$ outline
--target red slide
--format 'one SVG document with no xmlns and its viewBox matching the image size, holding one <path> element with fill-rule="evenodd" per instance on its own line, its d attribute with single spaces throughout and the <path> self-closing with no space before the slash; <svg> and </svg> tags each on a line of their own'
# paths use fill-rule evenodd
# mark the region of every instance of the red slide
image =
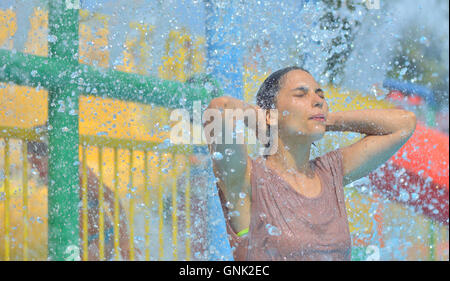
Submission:
<svg viewBox="0 0 450 281">
<path fill-rule="evenodd" d="M 412 206 L 418 211 L 441 223 L 449 225 L 449 137 L 441 132 L 427 127 L 422 122 L 418 121 L 414 134 L 402 148 L 384 165 L 369 175 L 370 182 L 379 192 L 396 201 Z"/>
</svg>

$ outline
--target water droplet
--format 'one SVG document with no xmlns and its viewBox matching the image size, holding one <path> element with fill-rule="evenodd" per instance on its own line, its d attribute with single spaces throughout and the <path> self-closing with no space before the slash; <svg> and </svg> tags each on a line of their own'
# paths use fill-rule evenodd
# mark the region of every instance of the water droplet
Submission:
<svg viewBox="0 0 450 281">
<path fill-rule="evenodd" d="M 239 211 L 235 210 L 237 211 L 233 211 L 229 213 L 230 218 L 231 217 L 235 217 L 240 216 L 240 215 Z"/>
<path fill-rule="evenodd" d="M 242 199 L 246 197 L 246 194 L 242 192 L 240 192 L 239 195 L 240 198 Z"/>
<path fill-rule="evenodd" d="M 48 42 L 53 43 L 55 43 L 57 40 L 58 39 L 56 35 L 48 35 Z"/>
<path fill-rule="evenodd" d="M 215 160 L 219 160 L 223 159 L 223 157 L 222 153 L 218 152 L 214 152 L 212 156 L 213 159 Z"/>
<path fill-rule="evenodd" d="M 404 190 L 402 190 L 400 191 L 399 200 L 405 202 L 407 202 L 408 201 L 410 197 L 408 192 Z"/>
<path fill-rule="evenodd" d="M 400 76 L 404 76 L 406 73 L 408 69 L 406 67 L 402 69 L 401 70 L 399 73 Z"/>
<path fill-rule="evenodd" d="M 227 156 L 231 156 L 234 152 L 234 150 L 229 148 L 227 148 L 226 150 L 225 148 L 225 153 Z"/>
<path fill-rule="evenodd" d="M 210 93 L 214 90 L 214 86 L 209 82 L 206 82 L 204 85 L 204 87 L 208 93 Z"/>
<path fill-rule="evenodd" d="M 424 36 L 423 35 L 420 39 L 420 43 L 428 47 L 430 44 L 428 38 Z"/>
<path fill-rule="evenodd" d="M 280 236 L 281 234 L 281 230 L 280 230 L 276 227 L 270 224 L 266 224 L 266 228 L 269 234 L 269 235 L 276 236 Z"/>
<path fill-rule="evenodd" d="M 234 206 L 231 202 L 227 201 L 226 203 L 226 207 L 229 209 L 233 209 L 234 207 Z"/>
<path fill-rule="evenodd" d="M 345 98 L 345 103 L 348 104 L 352 102 L 353 100 L 353 98 L 349 96 Z"/>
<path fill-rule="evenodd" d="M 140 236 L 135 236 L 134 239 L 135 243 L 139 243 L 141 241 L 145 241 L 144 237 Z"/>
</svg>

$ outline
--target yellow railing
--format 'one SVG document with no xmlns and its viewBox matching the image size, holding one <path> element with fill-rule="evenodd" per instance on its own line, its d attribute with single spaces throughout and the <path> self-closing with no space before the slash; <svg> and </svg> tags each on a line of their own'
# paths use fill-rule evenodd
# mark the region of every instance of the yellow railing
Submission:
<svg viewBox="0 0 450 281">
<path fill-rule="evenodd" d="M 128 214 L 129 260 L 136 260 L 135 229 L 134 221 L 136 213 L 137 195 L 143 195 L 143 204 L 146 210 L 150 210 L 151 203 L 150 172 L 155 175 L 157 189 L 158 219 L 158 259 L 163 259 L 169 245 L 164 245 L 163 195 L 166 188 L 163 178 L 163 156 L 171 159 L 172 166 L 170 173 L 164 172 L 167 176 L 172 178 L 170 193 L 172 198 L 171 206 L 172 218 L 172 259 L 176 261 L 179 257 L 178 248 L 178 226 L 179 220 L 177 212 L 178 206 L 177 202 L 178 194 L 177 179 L 182 173 L 186 173 L 185 181 L 186 185 L 184 194 L 185 202 L 185 260 L 191 260 L 190 221 L 190 168 L 188 158 L 192 151 L 189 146 L 181 146 L 157 147 L 159 143 L 135 140 L 120 139 L 100 136 L 80 135 L 81 181 L 81 218 L 80 225 L 81 239 L 80 244 L 82 250 L 81 259 L 88 260 L 89 225 L 88 216 L 88 165 L 90 159 L 87 153 L 87 148 L 97 148 L 98 154 L 97 162 L 96 173 L 98 177 L 98 260 L 105 260 L 105 211 L 109 211 L 105 203 L 105 172 L 104 168 L 105 154 L 104 150 L 112 148 L 113 156 L 113 205 L 111 209 L 113 225 L 113 249 L 114 257 L 117 261 L 120 256 L 120 217 L 119 202 L 124 199 L 121 195 L 119 184 L 119 169 L 122 165 L 119 161 L 119 149 L 128 151 L 129 155 L 128 166 L 129 181 L 127 189 L 128 205 Z M 3 246 L 4 250 L 1 259 L 6 260 L 11 260 L 11 227 L 10 223 L 11 191 L 10 171 L 11 161 L 10 140 L 15 139 L 22 143 L 22 214 L 23 234 L 22 253 L 23 260 L 28 260 L 30 251 L 29 214 L 28 180 L 27 141 L 40 141 L 41 136 L 31 129 L 25 129 L 5 127 L 0 127 L 0 139 L 5 141 L 3 157 L 4 169 L 3 187 L 4 191 L 3 226 Z M 138 193 L 134 187 L 133 173 L 136 163 L 135 157 L 138 153 L 143 154 L 143 192 Z M 150 260 L 150 221 L 146 217 L 144 225 L 145 239 L 142 259 Z M 152 159 L 156 157 L 156 167 L 149 166 L 149 153 L 153 153 Z"/>
<path fill-rule="evenodd" d="M 3 223 L 4 234 L 3 241 L 4 251 L 3 260 L 7 261 L 10 260 L 11 233 L 10 216 L 10 209 L 9 209 L 11 198 L 10 188 L 11 188 L 9 175 L 10 173 L 10 166 L 11 158 L 9 153 L 10 149 L 10 140 L 14 138 L 19 139 L 26 139 L 35 141 L 39 141 L 39 135 L 31 130 L 16 128 L 8 128 L 0 126 L 0 139 L 3 138 L 5 143 L 3 156 L 4 170 L 4 177 L 3 181 L 4 191 L 4 208 L 3 212 L 4 216 Z M 28 261 L 28 247 L 29 231 L 28 227 L 29 219 L 28 183 L 28 173 L 27 150 L 26 142 L 22 142 L 22 163 L 23 167 L 22 172 L 22 188 L 23 215 L 22 219 L 23 227 L 23 239 L 22 250 L 23 260 Z"/>
</svg>

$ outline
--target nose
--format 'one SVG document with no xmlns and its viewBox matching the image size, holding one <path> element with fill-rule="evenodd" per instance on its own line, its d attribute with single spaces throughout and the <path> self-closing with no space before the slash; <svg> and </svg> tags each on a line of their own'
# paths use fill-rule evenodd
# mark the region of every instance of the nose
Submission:
<svg viewBox="0 0 450 281">
<path fill-rule="evenodd" d="M 324 100 L 322 99 L 320 99 L 316 97 L 313 101 L 313 107 L 317 107 L 322 108 L 324 103 Z"/>
</svg>

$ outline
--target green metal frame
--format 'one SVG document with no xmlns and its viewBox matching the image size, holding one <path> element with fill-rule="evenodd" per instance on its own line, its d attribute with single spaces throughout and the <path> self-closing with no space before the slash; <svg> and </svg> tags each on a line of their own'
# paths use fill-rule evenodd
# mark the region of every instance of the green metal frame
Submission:
<svg viewBox="0 0 450 281">
<path fill-rule="evenodd" d="M 48 57 L 44 57 L 0 49 L 0 82 L 10 82 L 14 84 L 32 87 L 42 87 L 48 90 L 48 113 L 49 125 L 53 128 L 49 132 L 49 151 L 48 234 L 48 260 L 65 260 L 78 258 L 79 240 L 79 175 L 78 164 L 79 134 L 79 118 L 77 114 L 80 94 L 90 95 L 146 104 L 175 108 L 180 106 L 180 99 L 186 99 L 186 109 L 192 109 L 192 101 L 197 100 L 208 103 L 212 98 L 223 95 L 216 82 L 207 76 L 194 79 L 189 83 L 183 83 L 96 67 L 78 63 L 79 40 L 78 36 L 79 24 L 79 9 L 66 9 L 66 0 L 49 0 L 49 50 Z M 204 85 L 205 82 L 211 82 L 215 89 L 208 91 Z"/>
</svg>

